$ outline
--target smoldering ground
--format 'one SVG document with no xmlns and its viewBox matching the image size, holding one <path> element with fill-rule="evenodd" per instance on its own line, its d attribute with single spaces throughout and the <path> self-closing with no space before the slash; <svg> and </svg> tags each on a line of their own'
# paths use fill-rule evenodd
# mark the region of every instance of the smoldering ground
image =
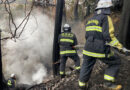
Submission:
<svg viewBox="0 0 130 90">
<path fill-rule="evenodd" d="M 23 84 L 32 84 L 41 83 L 46 76 L 47 78 L 48 73 L 50 72 L 51 64 L 52 51 L 53 39 L 53 26 L 54 28 L 53 20 L 52 20 L 46 15 L 38 11 L 35 11 L 35 15 L 34 13 L 31 15 L 26 27 L 25 28 L 24 32 L 22 34 L 19 39 L 15 40 L 17 41 L 15 43 L 14 40 L 7 40 L 6 44 L 4 46 L 5 50 L 3 52 L 7 53 L 6 54 L 3 58 L 5 64 L 4 68 L 5 76 L 7 76 L 6 79 L 11 73 L 15 73 L 17 75 L 18 83 Z M 17 17 L 16 21 L 15 19 L 16 24 L 18 24 L 24 19 L 21 17 Z M 20 30 L 22 28 L 21 26 Z"/>
</svg>

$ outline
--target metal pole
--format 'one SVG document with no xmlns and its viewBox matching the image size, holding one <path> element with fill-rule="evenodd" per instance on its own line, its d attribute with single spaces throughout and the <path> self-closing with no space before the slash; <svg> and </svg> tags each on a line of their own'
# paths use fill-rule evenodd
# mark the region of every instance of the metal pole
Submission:
<svg viewBox="0 0 130 90">
<path fill-rule="evenodd" d="M 56 10 L 55 23 L 54 35 L 53 48 L 53 55 L 52 60 L 53 58 L 52 62 L 53 62 L 52 68 L 53 66 L 53 72 L 54 78 L 57 74 L 58 76 L 59 70 L 59 63 L 55 63 L 59 61 L 59 55 L 60 57 L 59 52 L 59 47 L 58 40 L 58 36 L 61 32 L 62 19 L 63 9 L 64 0 L 57 0 Z"/>
</svg>

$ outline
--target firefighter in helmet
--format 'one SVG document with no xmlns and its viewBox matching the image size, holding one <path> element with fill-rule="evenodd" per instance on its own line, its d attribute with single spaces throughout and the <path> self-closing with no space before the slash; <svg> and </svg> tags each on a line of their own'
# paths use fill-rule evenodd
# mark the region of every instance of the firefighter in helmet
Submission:
<svg viewBox="0 0 130 90">
<path fill-rule="evenodd" d="M 15 74 L 11 74 L 10 78 L 7 80 L 7 84 L 10 89 L 12 89 L 16 87 L 16 75 Z"/>
<path fill-rule="evenodd" d="M 75 68 L 78 73 L 80 69 L 80 61 L 79 57 L 75 48 L 75 45 L 77 45 L 77 39 L 75 35 L 75 33 L 74 35 L 71 31 L 71 26 L 70 28 L 69 24 L 65 24 L 63 27 L 63 31 L 65 31 L 59 35 L 59 40 L 58 40 L 60 47 L 60 60 L 61 58 L 60 65 L 60 72 L 61 78 L 64 78 L 65 76 L 65 70 L 66 62 L 68 57 L 72 59 L 73 61 L 74 59 L 75 64 Z"/>
<path fill-rule="evenodd" d="M 88 88 L 88 83 L 93 67 L 96 62 L 96 59 L 100 60 L 106 64 L 108 65 L 108 67 L 105 71 L 104 78 L 104 82 L 103 86 L 109 89 L 115 90 L 119 90 L 123 87 L 121 85 L 115 84 L 115 79 L 118 73 L 119 69 L 121 63 L 119 58 L 112 52 L 109 45 L 116 47 L 124 52 L 126 52 L 127 49 L 125 48 L 123 48 L 122 44 L 120 44 L 118 40 L 114 35 L 114 29 L 111 17 L 110 16 L 110 12 L 111 14 L 110 8 L 112 5 L 112 1 L 110 0 L 99 0 L 96 8 L 95 13 L 93 17 L 89 19 L 86 25 L 86 34 L 85 39 L 86 37 L 86 43 L 83 52 L 83 62 L 80 73 L 79 80 L 79 87 L 86 90 L 87 86 Z"/>
</svg>

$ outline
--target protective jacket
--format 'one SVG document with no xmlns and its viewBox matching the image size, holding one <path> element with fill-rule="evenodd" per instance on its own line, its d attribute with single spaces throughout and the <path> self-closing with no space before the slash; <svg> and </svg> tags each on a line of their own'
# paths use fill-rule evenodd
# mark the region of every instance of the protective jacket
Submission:
<svg viewBox="0 0 130 90">
<path fill-rule="evenodd" d="M 76 34 L 74 34 L 70 32 L 64 32 L 59 35 L 59 40 L 58 40 L 60 47 L 60 55 L 63 56 L 72 56 L 76 54 L 77 53 L 74 47 L 76 44 L 77 46 L 77 39 L 75 35 Z"/>
<path fill-rule="evenodd" d="M 15 80 L 11 78 L 9 80 L 8 78 L 7 84 L 9 88 L 15 88 L 16 84 L 16 80 Z"/>
<path fill-rule="evenodd" d="M 107 56 L 108 57 L 112 56 L 113 54 L 110 50 L 110 46 L 107 46 L 106 43 L 108 43 L 113 46 L 115 46 L 120 49 L 122 48 L 122 46 L 114 35 L 114 29 L 112 21 L 109 15 L 110 11 L 111 10 L 106 11 L 108 10 L 101 9 L 99 10 L 97 10 L 97 11 L 91 19 L 89 19 L 86 25 L 86 37 L 85 35 L 86 40 L 85 49 L 84 47 L 83 54 L 85 55 L 97 58 L 103 58 Z"/>
</svg>

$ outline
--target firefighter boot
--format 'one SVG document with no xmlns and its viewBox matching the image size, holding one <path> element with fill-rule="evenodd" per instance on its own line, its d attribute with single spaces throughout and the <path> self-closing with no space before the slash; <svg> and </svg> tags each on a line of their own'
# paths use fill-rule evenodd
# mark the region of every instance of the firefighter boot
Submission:
<svg viewBox="0 0 130 90">
<path fill-rule="evenodd" d="M 109 81 L 105 82 L 103 86 L 105 87 L 103 88 L 107 88 L 109 90 L 121 90 L 122 89 L 122 85 L 118 85 L 112 82 L 107 82 Z"/>
<path fill-rule="evenodd" d="M 79 81 L 79 89 L 82 90 L 88 90 L 88 83 L 84 83 Z"/>
<path fill-rule="evenodd" d="M 80 90 L 88 90 L 88 84 L 85 86 L 79 86 Z"/>
</svg>

